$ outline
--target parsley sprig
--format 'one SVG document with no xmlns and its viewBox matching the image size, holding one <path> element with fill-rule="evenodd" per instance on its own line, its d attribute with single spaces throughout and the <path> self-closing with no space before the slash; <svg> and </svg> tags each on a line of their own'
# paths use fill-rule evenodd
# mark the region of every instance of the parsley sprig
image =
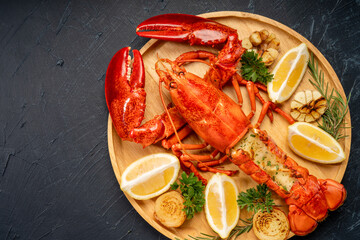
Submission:
<svg viewBox="0 0 360 240">
<path fill-rule="evenodd" d="M 263 62 L 261 57 L 259 58 L 258 54 L 253 51 L 246 51 L 242 56 L 240 62 L 242 63 L 241 70 L 242 77 L 247 80 L 250 80 L 254 82 L 259 82 L 265 84 L 265 85 L 273 79 L 273 74 L 270 73 Z"/>
<path fill-rule="evenodd" d="M 275 204 L 272 198 L 271 197 L 271 193 L 268 188 L 265 184 L 260 184 L 262 185 L 257 185 L 256 189 L 254 188 L 247 189 L 246 192 L 243 192 L 239 193 L 237 202 L 241 209 L 242 209 L 247 206 L 247 210 L 255 213 L 259 211 L 260 209 L 263 213 L 264 211 L 271 212 Z"/>
<path fill-rule="evenodd" d="M 201 211 L 202 210 L 205 203 L 205 198 L 204 191 L 205 187 L 199 179 L 192 173 L 191 172 L 188 176 L 184 171 L 181 176 L 181 179 L 179 179 L 180 184 L 179 185 L 176 181 L 175 183 L 171 185 L 171 189 L 174 190 L 178 189 L 180 186 L 180 190 L 185 200 L 184 205 L 185 206 L 184 210 L 186 214 L 188 219 L 189 219 L 193 218 L 194 214 Z"/>
</svg>

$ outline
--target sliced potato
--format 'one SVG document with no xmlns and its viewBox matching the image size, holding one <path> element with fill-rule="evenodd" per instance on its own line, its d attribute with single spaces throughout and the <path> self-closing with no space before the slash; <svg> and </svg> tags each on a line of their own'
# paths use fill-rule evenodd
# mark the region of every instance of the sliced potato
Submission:
<svg viewBox="0 0 360 240">
<path fill-rule="evenodd" d="M 156 199 L 155 208 L 154 217 L 163 225 L 167 227 L 179 227 L 183 224 L 186 219 L 186 214 L 184 210 L 183 212 L 184 207 L 183 202 L 184 204 L 184 199 L 180 193 L 176 191 L 172 191 L 165 193 Z"/>
<path fill-rule="evenodd" d="M 290 227 L 288 219 L 285 213 L 281 210 L 275 207 L 271 213 L 258 211 L 253 218 L 253 229 L 256 236 L 261 240 L 283 240 L 287 239 L 287 237 L 290 231 Z"/>
</svg>

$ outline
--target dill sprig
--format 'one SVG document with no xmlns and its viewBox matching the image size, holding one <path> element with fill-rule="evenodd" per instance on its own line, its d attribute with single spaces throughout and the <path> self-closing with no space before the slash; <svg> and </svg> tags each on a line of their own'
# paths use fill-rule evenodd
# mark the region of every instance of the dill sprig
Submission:
<svg viewBox="0 0 360 240">
<path fill-rule="evenodd" d="M 320 69 L 317 62 L 315 60 L 312 52 L 310 58 L 308 65 L 313 80 L 309 79 L 310 83 L 316 88 L 325 99 L 327 103 L 327 108 L 325 112 L 322 116 L 322 122 L 318 122 L 319 127 L 328 133 L 337 140 L 338 140 L 347 136 L 340 133 L 340 129 L 344 128 L 344 121 L 345 117 L 348 112 L 348 103 L 352 94 L 350 93 L 345 101 L 337 90 L 333 88 L 329 92 L 329 85 L 328 81 L 325 85 L 324 74 Z"/>
<path fill-rule="evenodd" d="M 240 62 L 242 63 L 241 70 L 241 74 L 244 79 L 249 80 L 255 82 L 259 82 L 265 84 L 265 85 L 273 79 L 273 74 L 269 73 L 268 69 L 262 61 L 262 58 L 258 56 L 258 54 L 253 51 L 246 51 L 242 56 Z"/>
</svg>

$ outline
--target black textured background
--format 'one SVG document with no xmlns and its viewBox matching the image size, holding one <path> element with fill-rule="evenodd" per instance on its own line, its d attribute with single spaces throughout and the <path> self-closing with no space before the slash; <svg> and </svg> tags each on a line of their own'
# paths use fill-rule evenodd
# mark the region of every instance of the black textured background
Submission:
<svg viewBox="0 0 360 240">
<path fill-rule="evenodd" d="M 353 137 L 349 162 L 343 181 L 348 191 L 348 199 L 340 209 L 330 214 L 326 221 L 320 224 L 316 231 L 308 236 L 292 239 L 360 239 L 359 123 L 359 78 L 360 0 L 305 1 L 294 0 L 258 1 L 213 0 L 205 2 L 197 1 L 95 1 L 30 1 L 1 1 L 0 6 L 0 215 L 0 239 L 166 239 L 139 216 L 120 190 L 111 166 L 107 148 L 107 111 L 104 95 L 104 81 L 107 65 L 115 52 L 125 46 L 140 49 L 148 40 L 136 36 L 135 29 L 140 22 L 154 15 L 175 12 L 193 14 L 226 10 L 256 13 L 276 20 L 290 27 L 311 41 L 329 61 L 340 79 L 347 95 L 354 88 L 350 104 Z"/>
</svg>

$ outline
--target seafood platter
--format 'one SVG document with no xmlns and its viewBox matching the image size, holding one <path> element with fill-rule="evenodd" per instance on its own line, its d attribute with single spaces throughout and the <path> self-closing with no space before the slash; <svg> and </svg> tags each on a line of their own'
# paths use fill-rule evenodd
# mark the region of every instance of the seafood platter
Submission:
<svg viewBox="0 0 360 240">
<path fill-rule="evenodd" d="M 139 24 L 135 30 L 139 36 L 151 39 L 139 50 L 131 49 L 127 46 L 120 46 L 108 66 L 105 82 L 105 95 L 109 111 L 108 130 L 108 144 L 111 163 L 121 189 L 137 212 L 154 228 L 171 239 L 235 239 L 240 236 L 249 239 L 288 239 L 295 235 L 303 236 L 315 231 L 318 224 L 326 224 L 326 217 L 339 209 L 346 199 L 346 190 L 341 181 L 348 163 L 351 141 L 351 121 L 346 97 L 340 81 L 330 64 L 314 45 L 294 30 L 274 20 L 258 15 L 241 12 L 214 12 L 195 16 L 183 14 L 166 14 L 152 17 Z M 330 114 L 335 114 L 336 123 L 329 123 L 334 117 Z"/>
</svg>

